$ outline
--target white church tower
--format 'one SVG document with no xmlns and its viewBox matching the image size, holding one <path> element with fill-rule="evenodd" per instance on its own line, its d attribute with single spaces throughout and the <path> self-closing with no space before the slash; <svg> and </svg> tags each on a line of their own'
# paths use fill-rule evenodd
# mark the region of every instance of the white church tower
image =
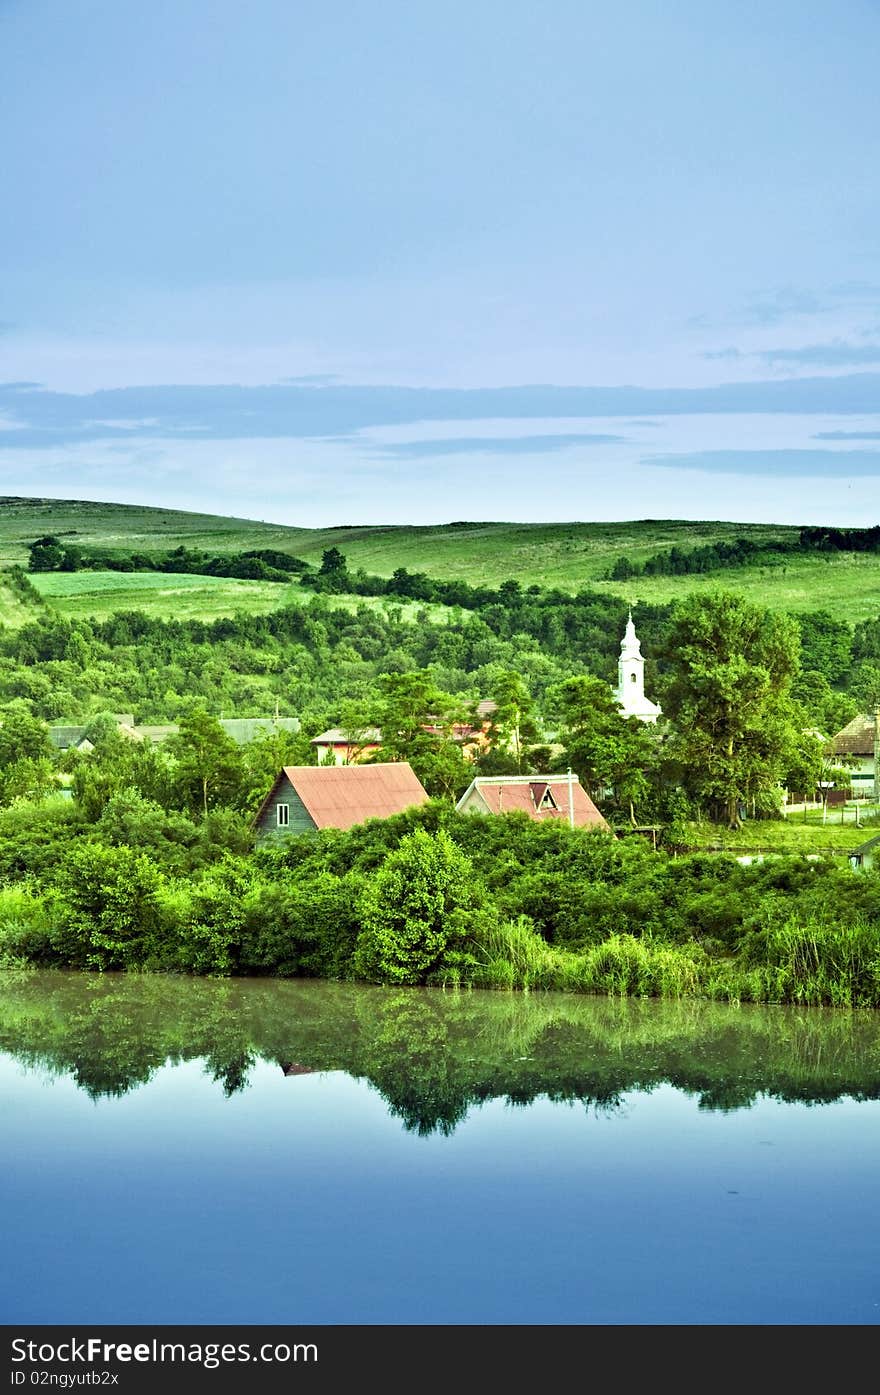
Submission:
<svg viewBox="0 0 880 1395">
<path fill-rule="evenodd" d="M 623 717 L 636 717 L 645 722 L 653 723 L 662 715 L 660 707 L 645 696 L 644 687 L 644 660 L 642 656 L 632 617 L 631 611 L 620 647 L 621 651 L 618 664 L 618 681 L 616 695 Z"/>
</svg>

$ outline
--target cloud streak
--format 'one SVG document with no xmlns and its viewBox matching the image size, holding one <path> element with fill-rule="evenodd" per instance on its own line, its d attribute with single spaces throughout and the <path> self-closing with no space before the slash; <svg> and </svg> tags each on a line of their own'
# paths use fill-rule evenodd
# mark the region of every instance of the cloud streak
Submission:
<svg viewBox="0 0 880 1395">
<path fill-rule="evenodd" d="M 769 450 L 709 450 L 678 454 L 666 454 L 640 457 L 643 464 L 670 469 L 783 478 L 827 477 L 835 478 L 880 476 L 880 451 L 847 451 L 796 449 L 773 449 Z"/>
<path fill-rule="evenodd" d="M 385 457 L 403 460 L 463 454 L 485 453 L 511 455 L 555 452 L 578 446 L 596 446 L 625 444 L 627 437 L 610 434 L 571 434 L 514 435 L 510 437 L 453 437 L 378 444 L 372 449 Z"/>
<path fill-rule="evenodd" d="M 6 420 L 17 424 L 16 447 L 31 448 L 130 438 L 134 422 L 141 437 L 217 440 L 346 438 L 368 429 L 441 421 L 625 418 L 717 414 L 874 414 L 880 401 L 880 372 L 724 384 L 714 387 L 661 389 L 621 386 L 522 385 L 497 388 L 456 389 L 345 385 L 189 386 L 130 387 L 79 394 L 55 392 L 20 383 L 0 384 L 0 412 Z"/>
</svg>

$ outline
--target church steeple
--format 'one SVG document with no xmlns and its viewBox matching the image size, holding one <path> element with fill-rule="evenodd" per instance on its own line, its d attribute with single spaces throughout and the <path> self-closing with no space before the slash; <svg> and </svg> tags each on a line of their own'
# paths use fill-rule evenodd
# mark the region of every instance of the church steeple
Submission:
<svg viewBox="0 0 880 1395">
<path fill-rule="evenodd" d="M 618 663 L 618 682 L 616 694 L 622 713 L 625 717 L 634 716 L 645 722 L 654 722 L 661 714 L 661 708 L 644 695 L 644 660 L 630 609 L 623 638 L 620 645 L 620 655 Z"/>
<path fill-rule="evenodd" d="M 628 614 L 628 619 L 624 635 L 620 645 L 622 657 L 630 654 L 634 657 L 641 659 L 640 641 L 637 637 L 631 611 L 631 609 Z"/>
</svg>

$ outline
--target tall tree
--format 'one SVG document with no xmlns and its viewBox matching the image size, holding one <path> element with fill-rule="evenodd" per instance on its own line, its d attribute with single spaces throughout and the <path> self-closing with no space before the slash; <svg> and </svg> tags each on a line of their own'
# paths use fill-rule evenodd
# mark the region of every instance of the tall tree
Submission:
<svg viewBox="0 0 880 1395">
<path fill-rule="evenodd" d="M 799 663 L 799 633 L 793 618 L 751 605 L 738 595 L 721 592 L 691 597 L 676 606 L 663 651 L 672 678 L 664 696 L 664 711 L 674 730 L 668 751 L 678 763 L 682 784 L 714 818 L 736 828 L 740 821 L 740 806 L 771 797 L 783 778 L 798 731 L 789 690 Z"/>
<path fill-rule="evenodd" d="M 598 795 L 606 788 L 612 789 L 614 802 L 628 810 L 631 820 L 635 821 L 635 806 L 647 796 L 657 759 L 659 742 L 656 731 L 634 717 L 623 717 L 613 691 L 601 680 L 580 675 L 562 683 L 549 694 L 549 707 L 558 720 L 558 740 L 563 749 L 555 765 L 562 769 L 569 767 L 579 775 L 591 793 Z"/>
<path fill-rule="evenodd" d="M 200 810 L 205 817 L 210 804 L 238 805 L 243 796 L 243 764 L 239 748 L 224 730 L 217 719 L 203 707 L 194 707 L 180 720 L 178 733 L 168 739 L 167 747 L 176 760 L 176 779 L 183 802 L 192 811 Z"/>
<path fill-rule="evenodd" d="M 518 772 L 522 773 L 527 749 L 539 739 L 539 732 L 534 713 L 534 703 L 527 687 L 520 674 L 512 670 L 501 671 L 492 688 L 492 696 L 497 706 L 491 716 L 488 734 L 488 745 L 492 751 L 508 753 L 514 761 Z"/>
</svg>

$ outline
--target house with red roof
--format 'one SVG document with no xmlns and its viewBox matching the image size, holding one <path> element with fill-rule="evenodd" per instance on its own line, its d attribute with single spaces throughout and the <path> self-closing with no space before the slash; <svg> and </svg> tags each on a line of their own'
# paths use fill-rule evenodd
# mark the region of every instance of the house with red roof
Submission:
<svg viewBox="0 0 880 1395">
<path fill-rule="evenodd" d="M 488 776 L 475 778 L 456 805 L 457 813 L 493 815 L 523 812 L 534 821 L 563 821 L 573 827 L 608 829 L 608 824 L 575 775 L 554 775 Z"/>
<path fill-rule="evenodd" d="M 383 819 L 428 802 L 429 796 L 407 761 L 329 766 L 288 766 L 280 771 L 254 819 L 254 825 L 258 839 L 275 838 L 327 828 L 348 829 L 369 819 Z"/>
</svg>

